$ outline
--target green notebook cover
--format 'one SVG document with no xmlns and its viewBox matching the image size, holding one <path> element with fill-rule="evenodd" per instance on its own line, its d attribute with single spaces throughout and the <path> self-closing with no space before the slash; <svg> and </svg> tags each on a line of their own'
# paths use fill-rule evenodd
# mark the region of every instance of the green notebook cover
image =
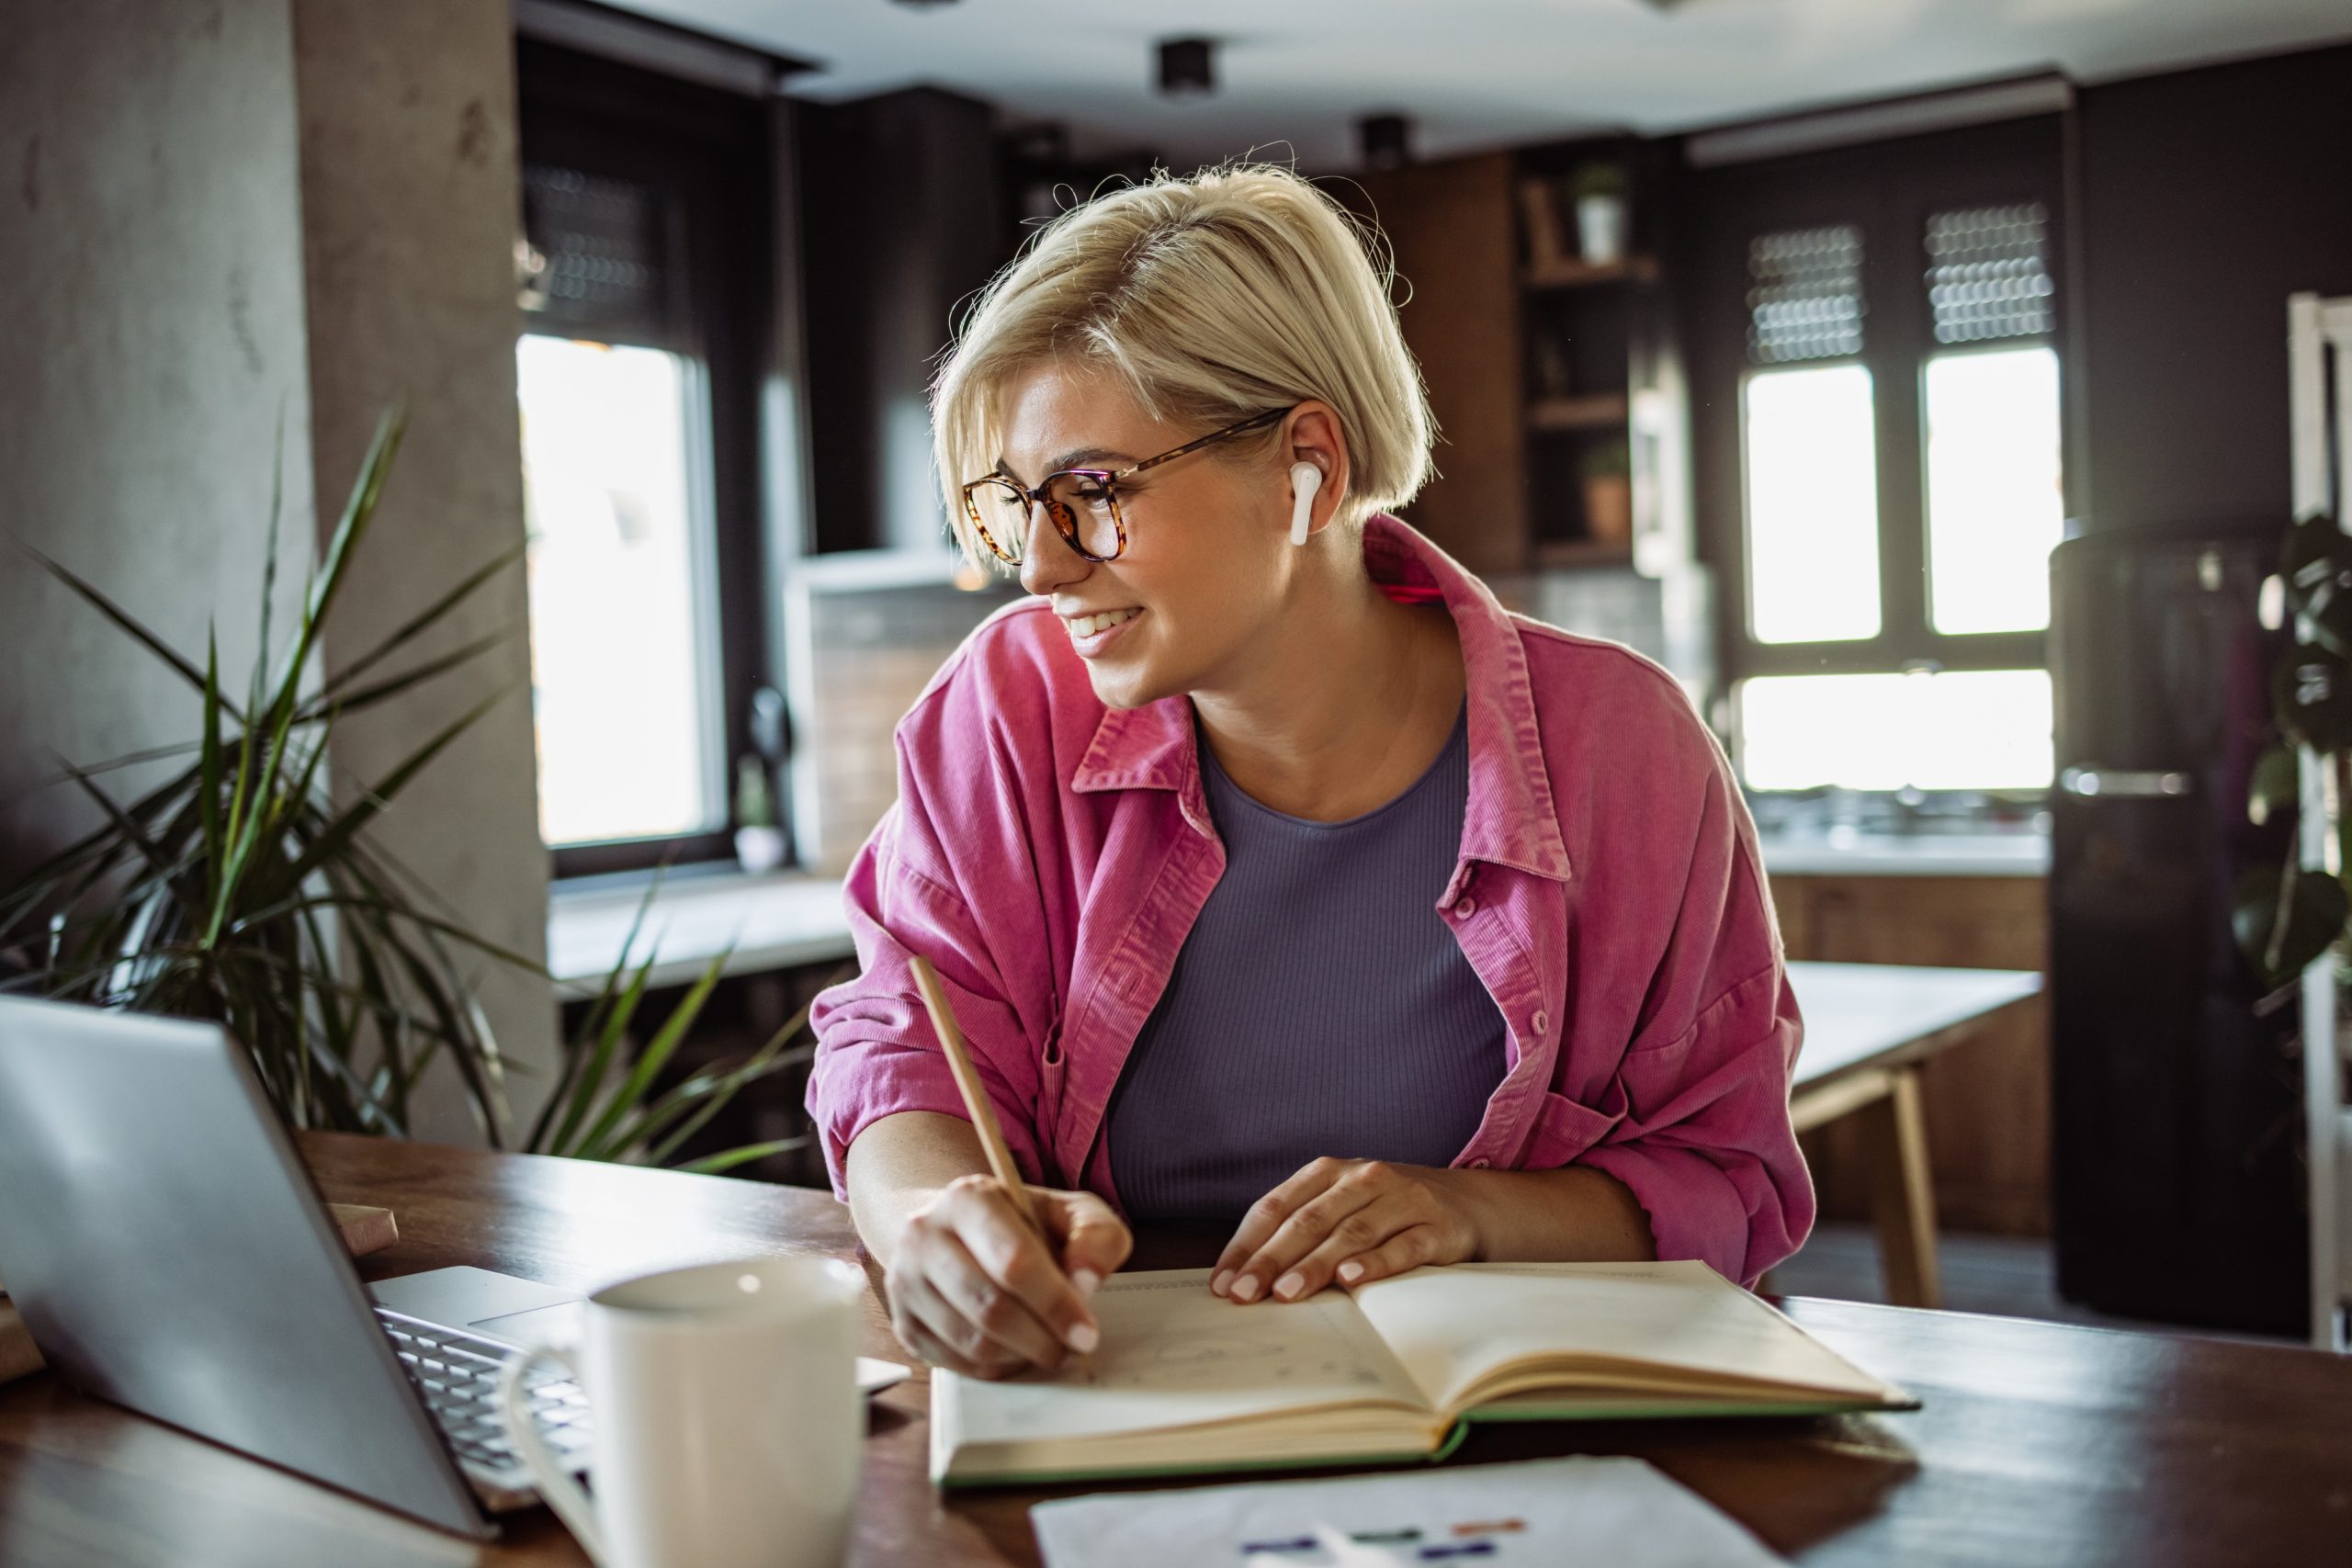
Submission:
<svg viewBox="0 0 2352 1568">
<path fill-rule="evenodd" d="M 1452 1456 L 1467 1438 L 1468 1428 L 1465 1421 L 1455 1421 L 1436 1450 L 1406 1450 L 1392 1454 L 1354 1454 L 1227 1461 L 1213 1464 L 1156 1467 L 1095 1467 L 972 1476 L 943 1476 L 936 1483 L 944 1490 L 961 1490 L 989 1487 L 1049 1485 L 1079 1482 L 1172 1478 L 1333 1468 L 1399 1468 L 1419 1463 L 1436 1463 Z"/>
</svg>

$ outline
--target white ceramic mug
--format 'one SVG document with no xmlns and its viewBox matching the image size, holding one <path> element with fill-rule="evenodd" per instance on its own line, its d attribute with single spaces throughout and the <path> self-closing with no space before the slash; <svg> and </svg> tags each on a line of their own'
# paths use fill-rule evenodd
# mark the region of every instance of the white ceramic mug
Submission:
<svg viewBox="0 0 2352 1568">
<path fill-rule="evenodd" d="M 695 1267 L 642 1277 L 599 1291 L 583 1303 L 579 1348 L 539 1347 L 509 1360 L 499 1397 L 514 1446 L 542 1494 L 601 1568 L 830 1568 L 843 1557 L 858 1486 L 865 1420 L 854 1377 L 858 1303 L 866 1283 L 856 1269 L 837 1259 L 784 1257 Z M 547 1448 L 526 1411 L 526 1375 L 547 1359 L 571 1367 L 590 1403 L 594 1502 Z"/>
</svg>

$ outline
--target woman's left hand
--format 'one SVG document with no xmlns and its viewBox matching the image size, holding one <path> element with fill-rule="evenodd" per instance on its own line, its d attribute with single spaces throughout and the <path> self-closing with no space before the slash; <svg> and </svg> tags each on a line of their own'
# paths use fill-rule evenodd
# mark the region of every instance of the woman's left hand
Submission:
<svg viewBox="0 0 2352 1568">
<path fill-rule="evenodd" d="M 1210 1290 L 1238 1303 L 1267 1298 L 1298 1301 L 1333 1282 L 1354 1286 L 1424 1265 L 1461 1262 L 1478 1256 L 1479 1239 L 1463 1188 L 1465 1172 L 1376 1161 L 1319 1157 L 1254 1203 L 1215 1265 Z"/>
</svg>

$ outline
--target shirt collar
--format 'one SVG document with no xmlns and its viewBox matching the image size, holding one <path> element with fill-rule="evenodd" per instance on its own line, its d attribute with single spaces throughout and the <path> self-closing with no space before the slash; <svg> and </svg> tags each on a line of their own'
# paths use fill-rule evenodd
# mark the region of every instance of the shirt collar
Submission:
<svg viewBox="0 0 2352 1568">
<path fill-rule="evenodd" d="M 1366 520 L 1363 545 L 1365 563 L 1374 581 L 1406 602 L 1442 599 L 1454 619 L 1464 661 L 1468 705 L 1469 796 L 1460 856 L 1557 879 L 1566 879 L 1571 870 L 1555 807 L 1523 642 L 1510 616 L 1487 586 L 1411 526 L 1383 513 Z M 1070 782 L 1077 793 L 1153 787 L 1175 791 L 1186 819 L 1200 832 L 1212 830 L 1200 775 L 1190 700 L 1179 694 L 1136 709 L 1107 709 Z"/>
</svg>

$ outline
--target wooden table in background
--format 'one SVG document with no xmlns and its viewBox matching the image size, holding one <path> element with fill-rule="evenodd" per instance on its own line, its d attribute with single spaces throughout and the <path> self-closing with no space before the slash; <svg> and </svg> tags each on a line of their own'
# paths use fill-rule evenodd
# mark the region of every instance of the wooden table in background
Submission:
<svg viewBox="0 0 2352 1568">
<path fill-rule="evenodd" d="M 1765 847 L 1771 892 L 1790 960 L 2047 972 L 2049 939 L 2047 879 L 2013 840 L 2003 854 L 1972 852 L 1939 863 L 1931 858 L 1956 840 L 1923 834 L 1905 844 L 1833 863 L 1790 855 L 1787 843 Z M 1978 1032 L 1966 1046 L 1922 1065 L 1920 1080 L 1939 1219 L 1945 1225 L 1974 1232 L 2045 1239 L 2051 1235 L 2052 1050 L 2046 998 L 2011 1007 Z M 1825 1216 L 1864 1220 L 1873 1213 L 1872 1162 L 1860 1120 L 1849 1119 L 1805 1134 L 1802 1140 Z M 2047 839 L 2034 838 L 2022 847 L 2046 853 Z M 1895 874 L 1902 863 L 1936 874 Z M 1982 874 L 1960 874 L 1971 863 Z"/>
<path fill-rule="evenodd" d="M 1926 1408 L 1902 1416 L 1521 1426 L 1476 1429 L 1454 1463 L 1588 1452 L 1644 1456 L 1803 1563 L 2029 1568 L 2032 1564 L 2279 1564 L 2352 1561 L 2352 1361 L 2304 1350 L 2178 1339 L 1895 1308 L 1792 1299 L 1790 1314 L 1843 1354 L 1919 1393 Z M 398 1568 L 428 1564 L 582 1563 L 578 1548 L 543 1508 L 513 1517 L 503 1543 L 483 1550 L 72 1392 L 47 1372 L 0 1389 L 0 1561 L 14 1568 L 167 1564 L 255 1568 Z M 465 1262 L 583 1290 L 646 1270 L 755 1253 L 858 1256 L 845 1211 L 824 1194 L 744 1182 L 326 1134 L 306 1134 L 302 1145 L 328 1199 L 392 1207 L 401 1240 L 359 1264 L 370 1279 Z M 939 1568 L 1036 1562 L 1028 1506 L 1086 1487 L 937 1495 L 924 1479 L 926 1382 L 921 1374 L 876 1400 L 852 1564 Z M 907 1360 L 869 1299 L 865 1349 Z M 1148 1247 L 1137 1261 L 1154 1267 L 1201 1260 L 1192 1245 Z"/>
<path fill-rule="evenodd" d="M 1870 964 L 1790 962 L 1787 970 L 1806 1025 L 1791 1093 L 1791 1118 L 1800 1134 L 1851 1116 L 1861 1130 L 1888 1299 L 1897 1305 L 1932 1307 L 1942 1304 L 1935 1242 L 1936 1211 L 1921 1088 L 1922 1068 L 1939 1054 L 1980 1033 L 2008 1010 L 2041 994 L 2041 976 L 2032 972 Z"/>
</svg>

